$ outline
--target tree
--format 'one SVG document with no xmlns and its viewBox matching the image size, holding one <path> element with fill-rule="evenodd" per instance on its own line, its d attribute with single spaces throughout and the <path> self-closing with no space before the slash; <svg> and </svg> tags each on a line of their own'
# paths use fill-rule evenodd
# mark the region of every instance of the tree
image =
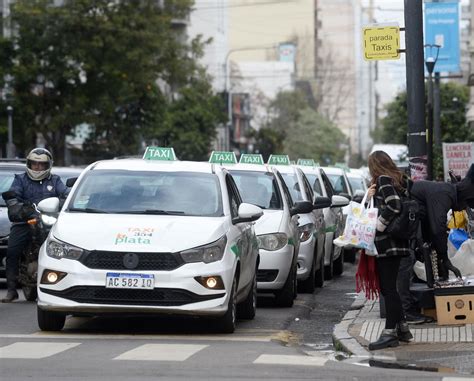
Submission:
<svg viewBox="0 0 474 381">
<path fill-rule="evenodd" d="M 34 143 L 37 133 L 41 133 L 52 150 L 58 162 L 62 162 L 66 137 L 77 124 L 85 123 L 93 127 L 86 150 L 89 155 L 97 157 L 136 154 L 141 139 L 147 137 L 159 138 L 161 133 L 178 121 L 174 113 L 183 112 L 174 103 L 184 99 L 197 105 L 186 103 L 186 107 L 203 107 L 216 101 L 208 86 L 195 80 L 199 77 L 208 80 L 197 63 L 205 43 L 199 38 L 187 43 L 174 24 L 174 20 L 186 18 L 191 10 L 192 0 L 174 2 L 150 0 L 113 1 L 107 0 L 64 0 L 59 7 L 54 0 L 17 0 L 12 6 L 12 23 L 15 27 L 11 42 L 16 50 L 7 50 L 6 61 L 13 63 L 11 69 L 15 114 L 15 143 L 22 151 L 30 148 Z M 203 131 L 207 134 L 198 145 L 189 139 L 186 156 L 192 157 L 196 152 L 200 156 L 204 145 L 209 146 L 213 136 L 209 124 L 213 126 L 220 120 L 220 115 L 212 114 L 217 108 L 211 107 L 200 121 L 207 124 L 205 128 L 199 122 L 188 125 L 198 133 Z M 193 86 L 203 92 L 201 97 L 187 96 Z"/>
<path fill-rule="evenodd" d="M 287 130 L 297 122 L 300 116 L 301 111 L 309 106 L 303 93 L 299 91 L 283 91 L 278 93 L 275 99 L 271 102 L 268 110 L 268 114 L 270 118 L 266 126 L 282 133 L 286 134 Z"/>
<path fill-rule="evenodd" d="M 341 143 L 345 142 L 346 139 L 344 135 L 333 123 L 310 108 L 306 108 L 300 112 L 300 116 L 296 124 L 287 135 L 284 143 L 285 151 L 291 158 L 295 160 L 299 158 L 312 158 L 323 165 L 343 161 L 344 157 L 344 150 L 340 148 Z"/>
</svg>

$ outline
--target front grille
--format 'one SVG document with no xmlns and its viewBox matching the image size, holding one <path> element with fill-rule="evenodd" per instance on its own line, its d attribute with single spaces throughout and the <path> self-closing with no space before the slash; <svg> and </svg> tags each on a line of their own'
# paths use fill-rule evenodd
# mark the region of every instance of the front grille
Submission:
<svg viewBox="0 0 474 381">
<path fill-rule="evenodd" d="M 275 280 L 277 278 L 279 270 L 258 270 L 257 273 L 257 282 L 271 282 Z"/>
<path fill-rule="evenodd" d="M 130 268 L 125 267 L 124 262 L 124 256 L 131 253 L 125 252 L 92 251 L 86 253 L 80 258 L 80 262 L 89 268 L 95 269 L 116 270 L 157 270 L 169 271 L 177 268 L 184 264 L 184 262 L 178 254 L 168 253 L 138 252 L 133 254 L 138 255 L 138 263 L 136 267 Z"/>
<path fill-rule="evenodd" d="M 44 288 L 39 289 L 45 293 L 74 301 L 79 303 L 96 304 L 121 305 L 163 306 L 179 306 L 187 304 L 211 300 L 223 297 L 225 293 L 210 295 L 198 295 L 183 289 L 156 288 L 152 290 L 120 289 L 115 289 L 96 286 L 76 286 L 62 291 L 58 291 Z"/>
</svg>

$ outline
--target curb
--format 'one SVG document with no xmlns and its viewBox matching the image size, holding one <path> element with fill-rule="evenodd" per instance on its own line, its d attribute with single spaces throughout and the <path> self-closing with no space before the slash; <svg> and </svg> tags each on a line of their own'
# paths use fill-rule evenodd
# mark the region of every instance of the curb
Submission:
<svg viewBox="0 0 474 381">
<path fill-rule="evenodd" d="M 335 325 L 332 336 L 334 345 L 336 349 L 340 349 L 352 356 L 361 357 L 372 357 L 371 353 L 364 348 L 354 337 L 352 337 L 348 331 L 353 322 L 359 314 L 366 301 L 364 294 L 359 294 L 351 306 L 350 310 L 346 313 L 341 322 Z"/>
</svg>

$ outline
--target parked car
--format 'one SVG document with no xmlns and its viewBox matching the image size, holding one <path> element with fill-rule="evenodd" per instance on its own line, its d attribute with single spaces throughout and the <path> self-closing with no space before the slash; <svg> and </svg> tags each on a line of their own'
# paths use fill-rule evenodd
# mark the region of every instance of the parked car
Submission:
<svg viewBox="0 0 474 381">
<path fill-rule="evenodd" d="M 325 270 L 325 279 L 332 279 L 334 275 L 339 275 L 343 273 L 344 269 L 344 253 L 342 248 L 333 244 L 333 239 L 341 235 L 344 229 L 344 221 L 342 207 L 348 205 L 349 201 L 346 197 L 336 195 L 329 179 L 322 168 L 313 166 L 299 166 L 307 178 L 316 196 L 328 197 L 331 201 L 331 206 L 323 209 L 326 231 L 324 260 Z"/>
</svg>

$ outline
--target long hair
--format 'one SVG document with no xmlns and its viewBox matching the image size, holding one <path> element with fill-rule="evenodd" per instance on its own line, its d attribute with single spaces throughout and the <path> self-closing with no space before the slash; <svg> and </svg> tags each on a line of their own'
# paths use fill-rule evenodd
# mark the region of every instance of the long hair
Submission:
<svg viewBox="0 0 474 381">
<path fill-rule="evenodd" d="M 378 177 L 382 175 L 388 176 L 392 178 L 394 183 L 395 188 L 399 189 L 403 188 L 403 173 L 398 169 L 396 165 L 387 153 L 383 151 L 375 151 L 369 155 L 368 160 L 368 165 L 370 174 L 372 178 L 372 183 L 375 184 Z"/>
</svg>

